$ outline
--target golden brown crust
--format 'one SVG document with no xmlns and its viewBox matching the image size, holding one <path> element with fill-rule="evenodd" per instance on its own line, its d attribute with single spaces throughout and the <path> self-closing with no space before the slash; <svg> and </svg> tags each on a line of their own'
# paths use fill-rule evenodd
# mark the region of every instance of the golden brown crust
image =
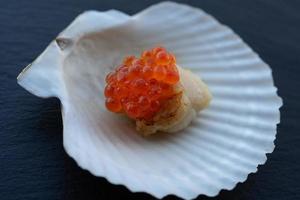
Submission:
<svg viewBox="0 0 300 200">
<path fill-rule="evenodd" d="M 182 99 L 183 91 L 181 91 L 175 95 L 167 101 L 166 102 L 163 106 L 160 112 L 157 113 L 151 121 L 139 120 L 136 121 L 137 130 L 144 135 L 147 135 L 152 134 L 159 130 L 161 131 L 165 130 L 169 127 L 180 117 L 180 113 L 182 113 L 184 102 L 183 104 Z"/>
</svg>

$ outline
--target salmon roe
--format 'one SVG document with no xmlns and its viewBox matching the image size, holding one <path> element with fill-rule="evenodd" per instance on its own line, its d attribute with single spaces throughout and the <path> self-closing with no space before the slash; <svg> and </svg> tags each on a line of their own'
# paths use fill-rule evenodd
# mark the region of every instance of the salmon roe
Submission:
<svg viewBox="0 0 300 200">
<path fill-rule="evenodd" d="M 126 57 L 121 65 L 117 67 L 115 71 L 110 73 L 106 77 L 106 86 L 104 92 L 106 99 L 106 108 L 112 112 L 123 113 L 127 114 L 130 118 L 137 119 L 142 119 L 149 120 L 159 111 L 163 103 L 175 94 L 173 87 L 179 80 L 179 74 L 177 69 L 175 56 L 162 47 L 156 47 L 152 49 L 144 51 L 139 58 L 132 56 Z"/>
</svg>

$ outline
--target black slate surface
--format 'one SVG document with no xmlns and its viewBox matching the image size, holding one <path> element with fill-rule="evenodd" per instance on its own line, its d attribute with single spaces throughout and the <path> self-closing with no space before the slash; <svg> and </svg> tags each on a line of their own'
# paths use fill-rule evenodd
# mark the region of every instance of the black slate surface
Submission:
<svg viewBox="0 0 300 200">
<path fill-rule="evenodd" d="M 50 41 L 80 13 L 87 9 L 104 10 L 115 8 L 130 14 L 135 13 L 158 1 L 143 1 L 133 0 L 129 1 L 113 0 L 24 0 L 0 0 L 0 169 L 0 200 L 19 199 L 42 199 L 46 200 L 61 199 L 75 200 L 80 199 L 154 199 L 150 195 L 143 193 L 131 193 L 123 186 L 112 185 L 103 178 L 94 177 L 90 173 L 79 168 L 73 160 L 66 155 L 62 145 L 62 124 L 59 101 L 55 99 L 41 99 L 32 95 L 17 85 L 16 77 L 23 67 L 30 63 L 33 59 L 41 53 Z M 192 1 L 180 1 L 203 9 L 234 30 L 272 67 L 275 83 L 279 90 L 279 95 L 284 99 L 284 105 L 281 109 L 281 123 L 278 127 L 275 151 L 268 156 L 268 161 L 264 166 L 260 166 L 257 174 L 251 174 L 245 183 L 240 183 L 233 191 L 222 191 L 219 196 L 212 198 L 201 196 L 197 199 L 291 199 L 300 199 L 300 163 L 299 159 L 300 133 L 300 78 L 300 1 L 272 0 L 230 0 L 226 1 L 214 0 L 194 0 Z M 174 199 L 173 195 L 164 199 Z"/>
</svg>

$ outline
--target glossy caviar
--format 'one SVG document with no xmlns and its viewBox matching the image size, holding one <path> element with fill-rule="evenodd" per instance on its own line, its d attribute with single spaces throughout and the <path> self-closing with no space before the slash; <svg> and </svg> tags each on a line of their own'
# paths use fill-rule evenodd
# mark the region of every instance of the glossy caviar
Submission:
<svg viewBox="0 0 300 200">
<path fill-rule="evenodd" d="M 106 77 L 106 85 L 104 93 L 106 98 L 106 108 L 111 111 L 119 113 L 124 112 L 131 118 L 136 119 L 142 119 L 149 120 L 159 111 L 163 103 L 175 94 L 173 87 L 179 80 L 179 74 L 176 65 L 176 61 L 174 55 L 168 52 L 163 47 L 158 47 L 144 51 L 139 58 L 133 56 L 129 56 L 124 59 L 122 64 L 113 72 L 109 73 Z"/>
</svg>

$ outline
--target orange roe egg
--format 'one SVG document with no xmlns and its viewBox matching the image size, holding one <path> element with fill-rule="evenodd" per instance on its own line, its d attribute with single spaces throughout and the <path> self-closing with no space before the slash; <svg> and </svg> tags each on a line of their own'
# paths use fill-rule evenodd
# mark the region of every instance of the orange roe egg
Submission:
<svg viewBox="0 0 300 200">
<path fill-rule="evenodd" d="M 165 82 L 171 84 L 177 83 L 179 81 L 179 77 L 178 72 L 172 71 L 167 71 L 166 74 L 165 78 Z"/>
<path fill-rule="evenodd" d="M 144 66 L 142 71 L 143 75 L 145 78 L 146 79 L 150 79 L 152 77 L 153 71 L 152 67 L 148 65 L 147 65 L 145 66 Z"/>
<path fill-rule="evenodd" d="M 154 100 L 159 98 L 162 94 L 162 88 L 161 90 L 160 86 L 155 86 L 151 88 L 150 89 L 148 93 L 150 99 L 154 99 Z"/>
<path fill-rule="evenodd" d="M 146 64 L 151 67 L 157 66 L 156 65 L 156 63 L 154 58 L 152 56 L 150 59 L 149 57 L 146 61 Z"/>
<path fill-rule="evenodd" d="M 168 98 L 173 96 L 174 94 L 174 92 L 172 86 L 168 84 L 164 83 L 162 84 L 161 85 L 161 92 L 164 97 Z"/>
<path fill-rule="evenodd" d="M 156 62 L 161 65 L 167 65 L 170 61 L 169 56 L 166 52 L 162 51 L 161 51 L 157 53 L 156 56 Z"/>
<path fill-rule="evenodd" d="M 159 110 L 160 106 L 160 102 L 157 100 L 155 100 L 151 102 L 151 110 L 155 112 L 158 110 Z"/>
<path fill-rule="evenodd" d="M 153 70 L 154 72 L 154 73 L 153 77 L 157 80 L 163 80 L 165 77 L 167 72 L 165 67 L 163 66 L 158 65 L 156 66 L 155 66 Z"/>
<path fill-rule="evenodd" d="M 117 76 L 117 81 L 120 82 L 124 82 L 126 80 L 129 69 L 128 71 L 128 67 L 124 66 L 126 67 L 122 66 L 122 68 L 118 71 Z"/>
<path fill-rule="evenodd" d="M 107 82 L 105 83 L 109 83 L 115 80 L 116 78 L 116 74 L 114 72 L 110 72 L 106 77 L 105 81 Z"/>
<path fill-rule="evenodd" d="M 112 111 L 113 112 L 120 112 L 122 109 L 121 103 L 117 100 L 111 97 L 109 97 L 108 99 L 107 97 L 105 104 L 108 110 Z"/>
<path fill-rule="evenodd" d="M 127 115 L 132 118 L 137 118 L 139 115 L 139 109 L 138 105 L 137 105 L 133 102 L 129 102 L 126 104 L 125 105 L 124 109 Z"/>
<path fill-rule="evenodd" d="M 142 65 L 136 64 L 137 65 L 133 65 L 129 67 L 129 72 L 131 77 L 135 77 L 139 75 L 140 75 L 141 71 L 142 71 L 143 67 Z"/>
<path fill-rule="evenodd" d="M 150 103 L 148 98 L 145 96 L 140 96 L 138 100 L 139 107 L 140 106 L 146 107 L 149 106 Z"/>
<path fill-rule="evenodd" d="M 125 97 L 127 97 L 129 89 L 127 88 L 129 87 L 123 86 L 125 87 L 121 86 L 119 86 L 114 89 L 114 94 L 116 99 L 121 99 Z"/>
<path fill-rule="evenodd" d="M 147 50 L 146 51 L 142 51 L 144 52 L 141 54 L 141 56 L 143 59 L 151 58 L 152 54 L 152 52 Z"/>
<path fill-rule="evenodd" d="M 162 51 L 163 52 L 167 51 L 164 49 L 166 48 L 160 47 L 155 47 L 157 48 L 153 48 L 151 52 L 155 55 L 160 52 Z"/>
<path fill-rule="evenodd" d="M 123 62 L 115 71 L 108 74 L 105 79 L 107 84 L 104 90 L 104 94 L 106 98 L 106 102 L 105 103 L 108 110 L 114 112 L 123 112 L 131 118 L 149 120 L 160 110 L 165 101 L 166 101 L 176 93 L 174 86 L 179 80 L 179 74 L 177 69 L 175 56 L 162 47 L 157 47 L 149 50 L 143 51 L 140 58 L 136 58 L 135 56 L 129 56 L 124 59 Z"/>
<path fill-rule="evenodd" d="M 139 92 L 141 92 L 147 90 L 149 83 L 148 85 L 147 81 L 141 78 L 139 78 L 134 80 L 133 80 L 131 85 L 133 89 Z"/>
<path fill-rule="evenodd" d="M 127 66 L 130 66 L 135 59 L 135 56 L 130 56 L 126 57 L 123 61 L 123 64 Z"/>
<path fill-rule="evenodd" d="M 105 88 L 104 93 L 105 97 L 109 97 L 113 96 L 114 92 L 114 88 L 115 89 L 112 85 L 113 84 L 108 84 Z"/>
</svg>

